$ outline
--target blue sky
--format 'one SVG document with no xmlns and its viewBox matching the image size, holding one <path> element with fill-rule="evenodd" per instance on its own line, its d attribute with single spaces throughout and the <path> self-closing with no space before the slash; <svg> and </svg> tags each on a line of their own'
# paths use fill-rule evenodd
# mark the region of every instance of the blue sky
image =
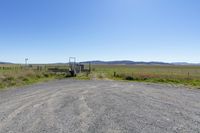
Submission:
<svg viewBox="0 0 200 133">
<path fill-rule="evenodd" d="M 0 0 L 0 61 L 6 61 L 18 63 L 22 63 L 26 57 L 33 63 L 67 62 L 69 56 L 76 56 L 78 61 L 93 60 L 123 60 L 146 61 L 182 62 L 200 62 L 200 2 L 199 0 Z"/>
</svg>

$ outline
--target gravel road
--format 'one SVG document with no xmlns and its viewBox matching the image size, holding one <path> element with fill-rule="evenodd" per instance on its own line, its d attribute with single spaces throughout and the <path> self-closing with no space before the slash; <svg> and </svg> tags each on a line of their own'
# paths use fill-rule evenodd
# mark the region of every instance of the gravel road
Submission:
<svg viewBox="0 0 200 133">
<path fill-rule="evenodd" d="M 11 89 L 4 91 L 0 91 L 0 133 L 196 133 L 200 132 L 200 90 L 192 90 L 184 88 L 164 85 L 149 84 L 129 82 L 105 81 L 81 81 L 70 79 L 66 80 L 52 81 L 47 83 L 43 83 L 16 89 Z"/>
</svg>

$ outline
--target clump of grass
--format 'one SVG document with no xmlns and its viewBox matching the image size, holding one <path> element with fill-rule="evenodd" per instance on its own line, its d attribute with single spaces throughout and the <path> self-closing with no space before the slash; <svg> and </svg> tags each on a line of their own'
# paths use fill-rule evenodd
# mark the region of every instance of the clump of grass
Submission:
<svg viewBox="0 0 200 133">
<path fill-rule="evenodd" d="M 89 76 L 92 76 L 87 73 L 79 73 L 78 75 L 77 73 L 76 79 L 83 80 L 88 80 L 92 78 Z"/>
<path fill-rule="evenodd" d="M 97 79 L 104 79 L 106 77 L 104 73 L 99 73 L 96 75 Z"/>
</svg>

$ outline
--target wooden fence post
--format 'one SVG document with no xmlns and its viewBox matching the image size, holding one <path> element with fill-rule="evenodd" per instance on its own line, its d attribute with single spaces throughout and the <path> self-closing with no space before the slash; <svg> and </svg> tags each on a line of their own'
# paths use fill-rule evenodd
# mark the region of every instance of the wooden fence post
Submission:
<svg viewBox="0 0 200 133">
<path fill-rule="evenodd" d="M 114 77 L 116 77 L 116 72 L 114 72 Z"/>
<path fill-rule="evenodd" d="M 190 77 L 190 73 L 188 71 L 188 80 Z"/>
</svg>

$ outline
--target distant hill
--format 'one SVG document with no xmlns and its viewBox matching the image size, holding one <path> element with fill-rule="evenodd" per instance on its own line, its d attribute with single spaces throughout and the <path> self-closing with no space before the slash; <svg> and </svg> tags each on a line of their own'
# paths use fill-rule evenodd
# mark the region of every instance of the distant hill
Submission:
<svg viewBox="0 0 200 133">
<path fill-rule="evenodd" d="M 171 64 L 178 65 L 194 65 L 199 66 L 200 64 L 200 63 L 193 63 L 181 62 L 174 62 Z"/>
<path fill-rule="evenodd" d="M 83 63 L 87 63 L 91 62 L 90 63 L 98 65 L 98 64 L 101 65 L 99 64 L 104 65 L 193 65 L 200 66 L 200 63 L 195 63 L 179 62 L 168 63 L 162 62 L 153 62 L 155 61 L 149 62 L 143 62 L 141 61 L 137 62 L 128 60 L 114 61 L 102 61 L 96 60 L 98 61 L 90 61 L 80 62 Z"/>
<path fill-rule="evenodd" d="M 90 61 L 80 62 L 83 63 L 89 63 L 89 62 L 93 64 L 97 64 L 108 65 L 174 65 L 170 63 L 158 62 L 138 62 L 127 60 L 123 60 L 121 61 Z"/>
<path fill-rule="evenodd" d="M 6 62 L 0 62 L 0 64 L 12 64 L 14 63 Z"/>
<path fill-rule="evenodd" d="M 127 60 L 111 61 L 105 61 L 96 60 L 92 61 L 89 61 L 79 62 L 84 64 L 88 63 L 91 63 L 95 65 L 95 64 L 98 65 L 180 65 L 180 66 L 182 65 L 185 66 L 183 65 L 188 66 L 186 65 L 200 66 L 200 63 L 195 63 L 179 62 L 174 62 L 170 63 L 160 62 L 152 61 L 152 62 L 134 61 Z M 56 65 L 65 65 L 69 63 L 63 63 L 59 62 L 57 63 L 51 63 L 49 64 Z M 7 62 L 0 62 L 0 64 L 13 64 L 15 63 Z"/>
</svg>

